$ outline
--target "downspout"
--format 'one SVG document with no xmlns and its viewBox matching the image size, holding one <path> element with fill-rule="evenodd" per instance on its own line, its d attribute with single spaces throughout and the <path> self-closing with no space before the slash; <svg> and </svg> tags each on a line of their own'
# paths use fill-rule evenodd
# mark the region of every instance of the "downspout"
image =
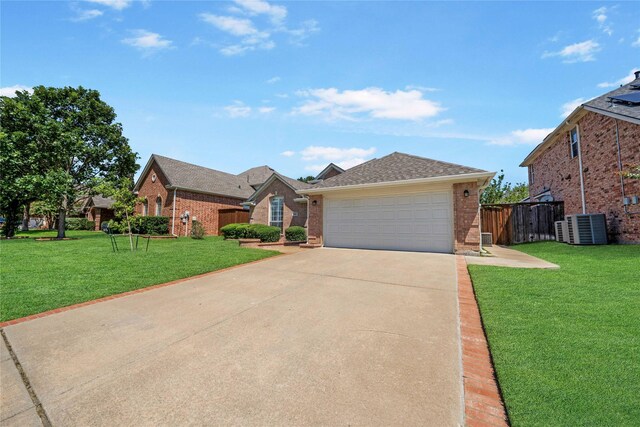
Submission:
<svg viewBox="0 0 640 427">
<path fill-rule="evenodd" d="M 640 211 L 635 212 L 633 211 L 629 211 L 628 207 L 625 203 L 625 199 L 626 197 L 625 193 L 624 184 L 623 167 L 621 157 L 621 148 L 619 138 L 618 120 L 614 119 L 615 123 L 616 139 L 617 152 L 619 173 L 620 177 L 621 192 L 623 205 L 623 209 L 626 214 L 636 214 L 640 213 Z"/>
<path fill-rule="evenodd" d="M 482 228 L 482 210 L 480 200 L 482 190 L 479 188 L 477 194 L 478 192 L 478 210 L 479 226 L 480 242 L 479 249 L 481 255 L 484 251 L 483 247 Z"/>
<path fill-rule="evenodd" d="M 174 188 L 173 200 L 172 215 L 172 230 L 171 232 L 173 236 L 176 236 L 175 231 L 175 224 L 176 204 L 176 198 L 177 188 Z"/>
<path fill-rule="evenodd" d="M 585 192 L 584 185 L 583 170 L 583 166 L 581 152 L 581 141 L 579 125 L 576 125 L 576 130 L 578 142 L 578 156 L 580 172 L 580 186 L 581 190 L 582 212 L 584 214 L 586 214 L 586 209 Z"/>
<path fill-rule="evenodd" d="M 307 230 L 306 235 L 306 244 L 309 244 L 309 216 L 310 204 L 310 200 L 308 195 L 303 196 L 305 197 L 307 201 L 306 206 L 307 207 L 306 212 L 306 226 Z"/>
</svg>

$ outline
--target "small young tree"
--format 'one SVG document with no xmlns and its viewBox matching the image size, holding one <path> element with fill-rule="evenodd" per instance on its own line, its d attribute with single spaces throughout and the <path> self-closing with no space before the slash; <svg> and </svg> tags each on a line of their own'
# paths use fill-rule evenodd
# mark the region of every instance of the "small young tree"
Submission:
<svg viewBox="0 0 640 427">
<path fill-rule="evenodd" d="M 132 191 L 133 183 L 131 179 L 127 178 L 123 178 L 115 183 L 108 181 L 104 181 L 95 187 L 97 191 L 104 196 L 115 200 L 112 206 L 115 215 L 126 221 L 128 232 L 131 251 L 133 251 L 133 239 L 131 227 L 131 219 L 134 215 L 137 204 L 141 203 L 145 200 L 136 196 Z"/>
</svg>

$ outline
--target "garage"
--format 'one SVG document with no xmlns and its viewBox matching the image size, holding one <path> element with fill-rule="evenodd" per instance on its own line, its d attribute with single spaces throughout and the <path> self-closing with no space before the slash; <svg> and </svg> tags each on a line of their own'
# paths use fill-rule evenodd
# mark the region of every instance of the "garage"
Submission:
<svg viewBox="0 0 640 427">
<path fill-rule="evenodd" d="M 480 252 L 480 230 L 479 199 L 481 190 L 489 184 L 495 173 L 475 168 L 402 153 L 395 152 L 381 158 L 368 161 L 324 180 L 320 180 L 310 188 L 298 190 L 308 204 L 308 239 L 305 247 L 328 247 L 450 253 Z"/>
<path fill-rule="evenodd" d="M 351 198 L 326 198 L 324 206 L 324 245 L 330 247 L 438 252 L 453 253 L 453 215 L 451 190 L 439 190 L 412 194 Z"/>
</svg>

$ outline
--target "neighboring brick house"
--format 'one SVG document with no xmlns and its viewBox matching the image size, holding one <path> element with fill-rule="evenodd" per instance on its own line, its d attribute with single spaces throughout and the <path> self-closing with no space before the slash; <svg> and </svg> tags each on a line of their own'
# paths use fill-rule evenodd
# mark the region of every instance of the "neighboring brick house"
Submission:
<svg viewBox="0 0 640 427">
<path fill-rule="evenodd" d="M 241 203 L 254 193 L 254 189 L 244 177 L 223 172 L 187 163 L 154 154 L 150 158 L 133 190 L 146 201 L 135 209 L 139 215 L 169 216 L 169 232 L 176 235 L 186 235 L 190 232 L 192 221 L 197 220 L 203 225 L 207 234 L 218 235 L 220 214 L 232 210 L 243 211 Z"/>
<path fill-rule="evenodd" d="M 490 181 L 496 173 L 397 152 L 381 158 L 371 160 L 325 180 L 309 188 L 297 192 L 309 197 L 309 243 L 333 247 L 441 252 L 447 253 L 480 250 L 479 193 Z"/>
<path fill-rule="evenodd" d="M 640 165 L 640 71 L 637 71 L 633 82 L 589 101 L 579 106 L 527 156 L 520 166 L 528 167 L 530 201 L 551 200 L 564 201 L 564 214 L 591 213 L 602 213 L 606 215 L 610 242 L 640 243 L 640 205 L 637 200 L 640 195 L 640 180 L 622 177 L 620 172 L 632 165 Z"/>
<path fill-rule="evenodd" d="M 269 177 L 243 205 L 250 207 L 250 223 L 258 223 L 267 224 L 280 227 L 284 230 L 291 226 L 307 226 L 307 199 L 298 194 L 299 190 L 313 187 L 313 185 L 284 176 L 274 171 Z"/>
<path fill-rule="evenodd" d="M 106 198 L 100 195 L 95 195 L 87 198 L 84 203 L 82 210 L 85 214 L 87 219 L 90 221 L 95 221 L 95 231 L 99 231 L 101 228 L 101 223 L 109 221 L 115 217 L 112 207 L 114 200 L 110 198 Z"/>
</svg>

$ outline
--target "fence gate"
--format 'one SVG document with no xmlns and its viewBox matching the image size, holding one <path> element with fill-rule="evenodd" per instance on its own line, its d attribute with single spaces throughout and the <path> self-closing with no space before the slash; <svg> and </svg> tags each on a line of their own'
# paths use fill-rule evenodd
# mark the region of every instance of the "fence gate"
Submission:
<svg viewBox="0 0 640 427">
<path fill-rule="evenodd" d="M 481 226 L 482 232 L 491 233 L 493 244 L 509 245 L 521 243 L 548 240 L 555 240 L 554 221 L 564 220 L 564 203 L 560 202 L 545 202 L 502 204 L 489 204 L 481 206 Z"/>
</svg>

